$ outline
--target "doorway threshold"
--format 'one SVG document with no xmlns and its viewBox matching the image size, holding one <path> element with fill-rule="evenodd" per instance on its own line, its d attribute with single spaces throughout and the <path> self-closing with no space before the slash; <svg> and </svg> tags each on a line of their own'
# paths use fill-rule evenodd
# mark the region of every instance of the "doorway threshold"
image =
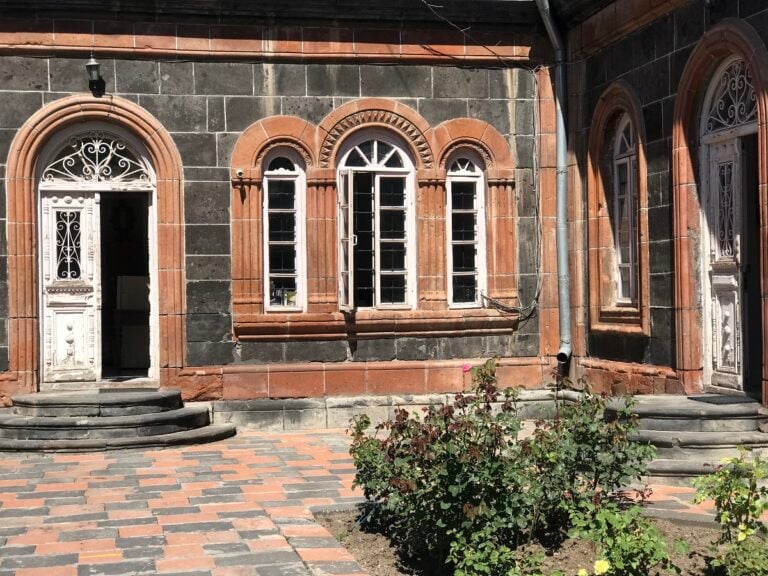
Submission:
<svg viewBox="0 0 768 576">
<path fill-rule="evenodd" d="M 85 382 L 81 381 L 67 382 L 54 382 L 42 383 L 40 387 L 41 392 L 69 391 L 86 390 L 93 392 L 108 391 L 112 390 L 117 391 L 125 391 L 134 389 L 149 390 L 159 389 L 159 381 L 146 377 L 131 377 L 121 376 L 113 378 L 104 378 L 99 381 Z"/>
</svg>

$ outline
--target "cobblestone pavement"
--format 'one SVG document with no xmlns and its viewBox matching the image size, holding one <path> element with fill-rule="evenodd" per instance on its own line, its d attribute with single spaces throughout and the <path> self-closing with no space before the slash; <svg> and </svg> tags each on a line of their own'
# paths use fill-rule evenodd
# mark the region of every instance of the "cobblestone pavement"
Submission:
<svg viewBox="0 0 768 576">
<path fill-rule="evenodd" d="M 313 521 L 313 509 L 355 504 L 363 499 L 352 487 L 354 471 L 348 452 L 348 440 L 340 429 L 300 432 L 272 434 L 243 431 L 235 437 L 218 443 L 174 449 L 76 454 L 0 454 L 0 576 L 130 574 L 161 574 L 181 576 L 320 576 L 329 575 L 362 576 L 366 573 L 328 531 Z M 711 518 L 711 504 L 692 505 L 692 488 L 654 485 L 650 508 L 657 514 L 688 520 Z"/>
<path fill-rule="evenodd" d="M 343 432 L 324 430 L 297 434 L 267 434 L 248 432 L 218 443 L 174 449 L 75 454 L 0 454 L 0 576 L 130 574 L 154 573 L 193 576 L 255 575 L 259 576 L 362 575 L 366 573 L 330 533 L 313 521 L 313 507 L 354 504 L 362 499 L 351 487 L 354 471 Z"/>
</svg>

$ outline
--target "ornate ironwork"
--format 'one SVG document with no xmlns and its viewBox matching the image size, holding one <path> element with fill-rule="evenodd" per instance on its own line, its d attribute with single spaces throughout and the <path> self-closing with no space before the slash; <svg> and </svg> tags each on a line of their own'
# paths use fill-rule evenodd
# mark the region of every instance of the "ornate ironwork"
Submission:
<svg viewBox="0 0 768 576">
<path fill-rule="evenodd" d="M 81 278 L 81 234 L 80 211 L 56 211 L 56 251 L 57 255 L 56 270 L 56 278 L 62 280 L 76 280 Z"/>
<path fill-rule="evenodd" d="M 752 80 L 752 74 L 746 63 L 742 60 L 736 60 L 725 68 L 717 82 L 717 86 L 711 103 L 706 124 L 707 132 L 712 132 L 735 127 L 755 121 L 757 117 L 756 95 Z"/>
<path fill-rule="evenodd" d="M 152 178 L 145 164 L 137 158 L 122 139 L 109 133 L 92 131 L 72 137 L 53 162 L 46 167 L 42 174 L 41 185 L 70 184 L 74 183 L 83 185 L 106 184 L 131 189 L 135 188 L 146 189 L 152 185 Z"/>
<path fill-rule="evenodd" d="M 718 251 L 721 258 L 734 258 L 734 232 L 733 195 L 733 162 L 725 162 L 718 165 L 719 183 L 718 227 L 717 234 Z"/>
</svg>

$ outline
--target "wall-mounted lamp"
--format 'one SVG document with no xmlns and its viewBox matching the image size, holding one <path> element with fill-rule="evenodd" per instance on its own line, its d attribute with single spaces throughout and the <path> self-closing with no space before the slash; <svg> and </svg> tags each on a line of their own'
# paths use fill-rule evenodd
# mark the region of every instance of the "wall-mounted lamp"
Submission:
<svg viewBox="0 0 768 576">
<path fill-rule="evenodd" d="M 104 88 L 104 81 L 101 77 L 100 72 L 100 64 L 94 57 L 92 53 L 85 65 L 89 80 L 89 88 L 94 95 L 97 96 L 103 94 Z"/>
</svg>

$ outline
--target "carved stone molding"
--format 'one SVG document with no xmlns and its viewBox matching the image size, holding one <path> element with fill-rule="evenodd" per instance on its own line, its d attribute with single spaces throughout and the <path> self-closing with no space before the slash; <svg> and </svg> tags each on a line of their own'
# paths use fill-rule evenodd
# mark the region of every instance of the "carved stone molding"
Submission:
<svg viewBox="0 0 768 576">
<path fill-rule="evenodd" d="M 305 164 L 306 169 L 312 164 L 312 160 L 311 156 L 304 146 L 294 140 L 284 139 L 279 139 L 271 142 L 262 148 L 256 159 L 255 168 L 261 169 L 265 157 L 274 150 L 280 148 L 288 148 L 292 150 L 301 157 Z"/>
<path fill-rule="evenodd" d="M 421 162 L 425 168 L 431 168 L 434 163 L 429 143 L 422 131 L 406 118 L 392 111 L 372 109 L 356 112 L 343 118 L 332 127 L 323 141 L 319 155 L 319 162 L 321 167 L 330 167 L 333 152 L 341 138 L 348 132 L 357 127 L 365 125 L 385 125 L 390 127 L 407 138 L 419 156 Z"/>
</svg>

